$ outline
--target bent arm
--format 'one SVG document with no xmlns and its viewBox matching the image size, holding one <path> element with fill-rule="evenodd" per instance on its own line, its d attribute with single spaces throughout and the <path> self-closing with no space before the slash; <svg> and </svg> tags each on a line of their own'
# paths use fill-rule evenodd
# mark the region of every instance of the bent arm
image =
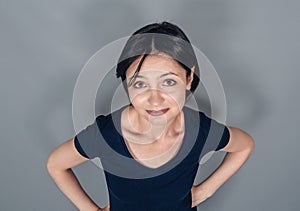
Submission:
<svg viewBox="0 0 300 211">
<path fill-rule="evenodd" d="M 51 177 L 60 190 L 73 202 L 76 207 L 80 210 L 94 211 L 101 210 L 91 199 L 85 192 L 81 186 L 78 180 L 73 172 L 71 168 L 84 162 L 88 160 L 88 159 L 79 154 L 74 145 L 74 139 L 71 139 L 62 144 L 53 151 L 49 156 L 47 162 L 47 169 Z"/>
<path fill-rule="evenodd" d="M 254 149 L 254 141 L 250 135 L 240 129 L 228 126 L 230 134 L 230 139 L 228 143 L 224 148 L 219 151 L 227 152 L 227 153 L 221 165 L 203 182 L 199 185 L 193 187 L 193 192 L 195 196 L 193 200 L 193 206 L 196 206 L 207 198 L 211 197 L 228 179 L 236 173 L 247 160 L 253 151 Z"/>
</svg>

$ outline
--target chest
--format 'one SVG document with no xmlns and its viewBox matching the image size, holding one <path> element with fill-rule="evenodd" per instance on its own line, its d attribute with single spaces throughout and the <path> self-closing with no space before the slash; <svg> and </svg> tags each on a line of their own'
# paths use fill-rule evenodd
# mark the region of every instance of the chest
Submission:
<svg viewBox="0 0 300 211">
<path fill-rule="evenodd" d="M 157 168 L 163 165 L 169 161 L 177 155 L 183 142 L 183 133 L 178 135 L 174 137 L 167 138 L 160 140 L 152 140 L 142 144 L 137 141 L 144 137 L 136 136 L 129 134 L 125 133 L 124 138 L 125 145 L 132 157 L 143 165 L 152 168 Z"/>
<path fill-rule="evenodd" d="M 197 172 L 198 168 L 198 163 L 192 162 L 188 159 L 185 159 L 184 161 L 169 171 L 168 172 L 164 172 L 153 177 L 142 178 L 137 179 L 125 178 L 110 174 L 106 172 L 106 176 L 107 184 L 111 193 L 118 198 L 128 202 L 131 201 L 147 203 L 148 202 L 152 202 L 162 203 L 161 199 L 175 202 L 175 201 L 184 198 L 190 190 L 193 184 L 195 176 Z"/>
</svg>

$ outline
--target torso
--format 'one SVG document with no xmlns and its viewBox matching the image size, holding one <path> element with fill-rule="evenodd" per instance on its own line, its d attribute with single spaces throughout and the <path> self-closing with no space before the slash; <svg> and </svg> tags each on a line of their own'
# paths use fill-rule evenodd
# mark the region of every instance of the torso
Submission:
<svg viewBox="0 0 300 211">
<path fill-rule="evenodd" d="M 148 138 L 144 135 L 138 133 L 132 129 L 126 119 L 126 115 L 128 115 L 129 109 L 125 108 L 121 115 L 121 126 L 122 134 L 123 138 L 128 150 L 133 158 L 138 162 L 147 167 L 152 168 L 157 168 L 163 165 L 175 157 L 179 150 L 182 145 L 184 134 L 184 121 L 182 117 L 180 123 L 182 127 L 180 131 L 173 136 L 166 138 L 153 140 L 155 139 Z"/>
</svg>

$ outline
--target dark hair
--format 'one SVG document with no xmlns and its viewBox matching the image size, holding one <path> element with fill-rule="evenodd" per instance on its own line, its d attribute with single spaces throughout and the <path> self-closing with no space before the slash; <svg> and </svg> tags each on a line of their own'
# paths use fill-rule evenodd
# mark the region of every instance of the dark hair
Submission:
<svg viewBox="0 0 300 211">
<path fill-rule="evenodd" d="M 141 57 L 133 78 L 134 81 L 139 72 L 143 62 L 146 57 L 151 54 L 163 53 L 171 57 L 181 65 L 186 71 L 186 77 L 190 76 L 192 67 L 195 67 L 195 70 L 190 90 L 193 94 L 199 83 L 199 68 L 197 60 L 192 46 L 189 40 L 182 30 L 177 26 L 168 22 L 164 22 L 160 23 L 156 23 L 150 24 L 145 26 L 133 33 L 127 41 L 123 49 L 119 59 L 116 71 L 117 78 L 121 77 L 124 87 L 128 95 L 128 92 L 126 82 L 126 72 L 130 65 L 136 60 Z"/>
</svg>

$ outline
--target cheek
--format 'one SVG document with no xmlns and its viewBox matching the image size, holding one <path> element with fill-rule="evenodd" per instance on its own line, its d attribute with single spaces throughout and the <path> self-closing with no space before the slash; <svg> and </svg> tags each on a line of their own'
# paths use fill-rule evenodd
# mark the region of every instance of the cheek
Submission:
<svg viewBox="0 0 300 211">
<path fill-rule="evenodd" d="M 173 103 L 175 103 L 181 106 L 182 105 L 184 104 L 185 100 L 186 88 L 184 83 L 180 83 L 173 87 L 170 87 L 164 90 L 165 94 L 170 98 Z"/>
<path fill-rule="evenodd" d="M 141 102 L 147 99 L 146 98 L 145 90 L 143 91 L 144 90 L 134 89 L 129 89 L 128 92 L 130 101 L 133 103 L 134 102 L 139 103 L 137 102 Z"/>
<path fill-rule="evenodd" d="M 183 106 L 185 102 L 185 90 L 179 90 L 181 91 L 171 92 L 173 93 L 168 93 L 168 98 L 169 96 L 170 101 L 172 101 L 172 104 L 177 104 L 175 105 L 179 107 L 179 108 L 183 107 Z"/>
</svg>

